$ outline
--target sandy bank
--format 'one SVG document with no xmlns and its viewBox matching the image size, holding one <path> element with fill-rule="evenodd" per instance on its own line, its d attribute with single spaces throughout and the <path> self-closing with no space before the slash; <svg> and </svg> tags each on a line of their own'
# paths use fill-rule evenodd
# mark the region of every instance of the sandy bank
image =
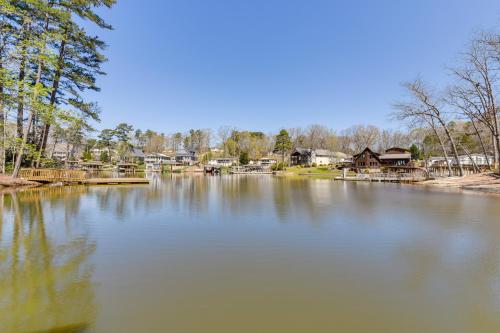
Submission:
<svg viewBox="0 0 500 333">
<path fill-rule="evenodd" d="M 484 173 L 473 175 L 466 176 L 462 177 L 456 177 L 442 178 L 434 180 L 430 180 L 417 183 L 419 185 L 430 186 L 444 188 L 455 188 L 467 190 L 482 191 L 482 192 L 495 193 L 500 194 L 500 176 L 490 172 L 488 173 Z"/>
<path fill-rule="evenodd" d="M 30 181 L 24 179 L 18 178 L 12 178 L 11 176 L 7 175 L 0 175 L 0 187 L 16 187 L 31 186 L 35 186 L 40 185 L 39 183 Z"/>
</svg>

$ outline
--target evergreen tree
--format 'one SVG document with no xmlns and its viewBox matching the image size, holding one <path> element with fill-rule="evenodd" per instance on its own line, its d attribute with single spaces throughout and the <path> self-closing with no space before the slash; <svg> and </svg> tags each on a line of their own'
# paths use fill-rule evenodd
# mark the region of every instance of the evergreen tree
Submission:
<svg viewBox="0 0 500 333">
<path fill-rule="evenodd" d="M 292 147 L 292 142 L 288 132 L 284 129 L 283 128 L 275 138 L 275 142 L 274 151 L 277 153 L 281 153 L 282 157 L 282 159 L 283 169 L 285 166 L 285 155 Z"/>
</svg>

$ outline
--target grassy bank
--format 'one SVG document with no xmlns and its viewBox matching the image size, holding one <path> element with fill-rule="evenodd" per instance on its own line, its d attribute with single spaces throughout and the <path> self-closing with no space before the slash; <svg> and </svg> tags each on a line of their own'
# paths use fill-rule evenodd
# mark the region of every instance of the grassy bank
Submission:
<svg viewBox="0 0 500 333">
<path fill-rule="evenodd" d="M 285 172 L 280 172 L 281 175 L 286 176 L 305 176 L 326 177 L 330 178 L 333 177 L 342 176 L 342 170 L 340 170 L 324 166 L 314 167 L 306 167 L 295 166 L 291 167 L 287 167 Z"/>
</svg>

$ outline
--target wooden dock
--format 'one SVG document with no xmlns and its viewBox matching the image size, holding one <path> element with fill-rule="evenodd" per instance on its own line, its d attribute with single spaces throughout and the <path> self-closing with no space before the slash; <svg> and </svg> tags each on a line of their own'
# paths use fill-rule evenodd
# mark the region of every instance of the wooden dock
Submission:
<svg viewBox="0 0 500 333">
<path fill-rule="evenodd" d="M 80 170 L 54 169 L 38 169 L 33 168 L 29 169 L 20 169 L 20 178 L 41 183 L 52 183 L 63 182 L 80 183 L 86 179 L 86 171 Z"/>
<path fill-rule="evenodd" d="M 22 169 L 20 172 L 20 177 L 27 180 L 42 183 L 69 183 L 74 184 L 97 185 L 103 185 L 110 184 L 108 185 L 131 184 L 149 184 L 149 180 L 145 178 L 87 178 L 87 172 L 82 170 L 51 169 L 50 169 Z"/>
<path fill-rule="evenodd" d="M 353 181 L 379 182 L 409 183 L 411 183 L 425 180 L 424 176 L 408 173 L 374 173 L 372 174 L 358 174 L 355 176 L 337 177 L 333 178 L 336 180 Z"/>
</svg>

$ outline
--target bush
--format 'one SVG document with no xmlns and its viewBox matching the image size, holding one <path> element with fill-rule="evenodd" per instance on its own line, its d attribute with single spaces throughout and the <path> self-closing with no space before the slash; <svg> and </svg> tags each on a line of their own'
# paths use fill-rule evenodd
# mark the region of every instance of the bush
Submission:
<svg viewBox="0 0 500 333">
<path fill-rule="evenodd" d="M 314 161 L 314 164 L 313 162 L 311 166 L 313 167 L 317 167 L 317 165 Z"/>
<path fill-rule="evenodd" d="M 240 154 L 239 161 L 241 165 L 247 165 L 249 162 L 250 161 L 249 156 L 247 152 L 241 152 Z"/>
<path fill-rule="evenodd" d="M 274 164 L 271 168 L 273 171 L 284 170 L 285 164 L 282 163 L 284 162 L 281 162 Z"/>
<path fill-rule="evenodd" d="M 100 158 L 99 158 L 101 162 L 109 162 L 109 157 L 107 152 L 106 151 L 102 151 L 100 155 Z"/>
</svg>

